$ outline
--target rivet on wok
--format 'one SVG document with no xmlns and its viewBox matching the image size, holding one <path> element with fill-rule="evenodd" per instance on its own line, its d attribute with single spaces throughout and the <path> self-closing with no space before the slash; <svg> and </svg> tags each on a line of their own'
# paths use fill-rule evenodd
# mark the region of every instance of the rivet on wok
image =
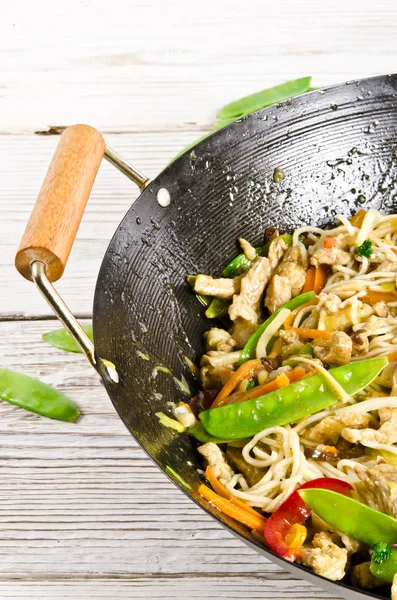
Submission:
<svg viewBox="0 0 397 600">
<path fill-rule="evenodd" d="M 169 206 L 169 205 L 171 201 L 171 197 L 169 191 L 165 188 L 160 188 L 157 193 L 157 200 L 160 206 L 165 208 L 165 207 Z"/>
</svg>

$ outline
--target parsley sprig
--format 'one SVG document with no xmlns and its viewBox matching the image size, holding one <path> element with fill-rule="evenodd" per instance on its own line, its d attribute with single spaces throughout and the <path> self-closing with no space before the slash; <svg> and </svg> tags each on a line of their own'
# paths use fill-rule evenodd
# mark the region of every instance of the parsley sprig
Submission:
<svg viewBox="0 0 397 600">
<path fill-rule="evenodd" d="M 370 240 L 365 240 L 361 245 L 356 247 L 356 253 L 367 258 L 370 258 L 373 253 L 372 245 L 372 241 Z"/>
</svg>

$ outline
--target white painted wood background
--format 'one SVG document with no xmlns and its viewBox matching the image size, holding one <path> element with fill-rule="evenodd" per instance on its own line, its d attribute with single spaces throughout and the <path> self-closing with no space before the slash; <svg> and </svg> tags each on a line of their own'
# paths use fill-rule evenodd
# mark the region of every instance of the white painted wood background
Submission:
<svg viewBox="0 0 397 600">
<path fill-rule="evenodd" d="M 14 272 L 13 256 L 58 137 L 43 134 L 55 127 L 84 121 L 103 130 L 109 143 L 151 177 L 155 175 L 179 149 L 209 129 L 217 108 L 228 101 L 289 78 L 312 74 L 315 86 L 397 70 L 397 6 L 394 0 L 275 1 L 175 0 L 49 1 L 16 0 L 0 4 L 0 364 L 38 376 L 58 387 L 76 401 L 84 416 L 76 426 L 50 421 L 0 403 L 0 599 L 128 599 L 132 598 L 243 599 L 329 598 L 329 594 L 290 577 L 237 541 L 179 493 L 149 461 L 125 430 L 92 370 L 81 356 L 67 355 L 45 345 L 40 334 L 56 325 L 46 305 L 31 286 Z M 97 180 L 64 277 L 58 288 L 76 314 L 89 319 L 97 271 L 112 232 L 138 193 L 130 182 L 105 163 Z"/>
</svg>

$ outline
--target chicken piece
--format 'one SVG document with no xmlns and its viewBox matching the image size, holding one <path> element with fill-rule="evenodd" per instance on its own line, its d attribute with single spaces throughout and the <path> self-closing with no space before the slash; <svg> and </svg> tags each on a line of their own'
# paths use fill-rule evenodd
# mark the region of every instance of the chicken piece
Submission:
<svg viewBox="0 0 397 600">
<path fill-rule="evenodd" d="M 228 332 L 224 330 L 219 328 L 213 327 L 208 331 L 204 333 L 204 338 L 206 342 L 206 350 L 213 350 L 225 352 L 232 352 L 236 345 L 236 343 Z"/>
<path fill-rule="evenodd" d="M 348 557 L 348 553 L 346 548 L 341 548 L 332 541 L 332 534 L 325 532 L 321 532 L 314 535 L 312 542 L 312 547 L 307 547 L 303 546 L 299 555 L 296 561 L 312 568 L 315 573 L 334 581 L 341 580 L 345 574 L 345 569 Z"/>
<path fill-rule="evenodd" d="M 338 532 L 338 534 L 340 537 L 342 543 L 345 547 L 347 551 L 349 556 L 361 550 L 363 546 L 361 542 L 354 538 L 346 534 Z"/>
<path fill-rule="evenodd" d="M 319 302 L 317 306 L 317 311 L 323 308 L 326 310 L 327 314 L 332 315 L 337 313 L 340 305 L 342 301 L 336 294 L 332 293 L 326 293 L 322 292 L 319 296 Z"/>
<path fill-rule="evenodd" d="M 297 296 L 301 291 L 306 279 L 306 271 L 302 265 L 293 262 L 287 261 L 288 262 L 283 261 L 276 270 L 276 274 L 279 276 L 287 279 L 289 283 L 291 290 L 291 297 Z"/>
<path fill-rule="evenodd" d="M 221 389 L 232 375 L 234 371 L 230 368 L 226 368 L 225 366 L 218 366 L 214 367 L 210 365 L 206 365 L 201 367 L 200 372 L 200 381 L 202 385 L 203 389 L 215 389 L 213 388 Z"/>
<path fill-rule="evenodd" d="M 270 243 L 268 254 L 268 257 L 271 273 L 273 273 L 280 263 L 287 249 L 287 245 L 282 238 L 279 237 L 275 239 Z"/>
<path fill-rule="evenodd" d="M 344 428 L 349 427 L 358 429 L 367 427 L 369 424 L 371 419 L 368 415 L 364 415 L 357 413 L 342 413 L 342 414 L 326 417 L 322 420 L 305 434 L 305 437 L 309 440 L 325 444 L 336 445 Z"/>
<path fill-rule="evenodd" d="M 290 246 L 286 251 L 283 260 L 281 264 L 290 262 L 296 264 L 300 265 L 302 267 L 306 270 L 308 269 L 307 257 L 304 257 L 299 247 L 297 246 Z"/>
<path fill-rule="evenodd" d="M 397 467 L 384 463 L 370 469 L 368 469 L 362 465 L 356 463 L 354 470 L 360 480 L 355 486 L 357 494 L 360 500 L 372 508 L 396 518 L 397 516 L 397 485 L 397 471 Z"/>
<path fill-rule="evenodd" d="M 359 430 L 347 428 L 343 429 L 341 433 L 342 437 L 351 443 L 355 443 L 359 442 L 365 446 L 367 442 L 371 443 L 373 442 L 390 445 L 397 442 L 397 408 L 386 408 L 378 409 L 378 413 L 380 421 L 380 426 L 378 430 L 371 428 Z"/>
<path fill-rule="evenodd" d="M 376 316 L 385 318 L 387 317 L 389 313 L 388 308 L 385 302 L 381 301 L 376 303 L 372 306 L 374 312 Z"/>
<path fill-rule="evenodd" d="M 269 260 L 265 257 L 257 257 L 250 270 L 245 274 L 241 280 L 240 293 L 233 296 L 233 301 L 229 309 L 229 315 L 232 321 L 240 318 L 252 324 L 256 324 L 258 320 L 258 316 L 260 299 L 268 281 L 270 276 Z"/>
<path fill-rule="evenodd" d="M 330 248 L 318 248 L 313 254 L 310 261 L 311 265 L 316 267 L 321 264 L 333 266 L 336 265 L 340 265 L 344 266 L 348 264 L 352 259 L 351 255 L 343 250 L 335 246 L 336 247 Z"/>
<path fill-rule="evenodd" d="M 286 250 L 283 259 L 276 269 L 275 273 L 268 286 L 266 293 L 265 304 L 269 311 L 273 312 L 278 308 L 300 293 L 305 282 L 306 276 L 305 260 L 303 258 L 299 247 L 291 247 Z"/>
<path fill-rule="evenodd" d="M 237 277 L 233 279 L 223 278 L 215 279 L 210 276 L 199 274 L 196 278 L 194 286 L 194 290 L 197 294 L 208 295 L 223 299 L 231 299 L 233 295 L 239 292 L 240 288 L 240 282 L 241 278 Z"/>
<path fill-rule="evenodd" d="M 226 456 L 231 465 L 237 470 L 237 472 L 242 474 L 250 487 L 254 486 L 262 479 L 266 472 L 268 468 L 260 468 L 250 464 L 245 461 L 242 455 L 242 449 L 231 446 L 228 446 L 226 452 Z"/>
<path fill-rule="evenodd" d="M 380 271 L 381 272 L 397 272 L 397 261 L 386 261 L 382 263 L 378 265 L 378 266 L 375 270 L 376 272 Z"/>
<path fill-rule="evenodd" d="M 237 349 L 242 349 L 245 345 L 249 339 L 257 329 L 258 325 L 237 317 L 231 330 L 232 337 L 235 342 Z"/>
<path fill-rule="evenodd" d="M 257 256 L 255 248 L 246 240 L 244 238 L 240 237 L 238 240 L 241 247 L 247 259 L 252 261 L 255 260 L 256 256 Z"/>
<path fill-rule="evenodd" d="M 228 464 L 225 459 L 225 455 L 216 444 L 212 442 L 208 442 L 203 445 L 198 447 L 198 450 L 206 460 L 208 464 L 211 468 L 216 478 L 223 479 L 227 483 L 232 479 L 234 472 Z"/>
<path fill-rule="evenodd" d="M 367 329 L 363 328 L 364 329 L 359 329 L 355 331 L 351 334 L 352 347 L 356 354 L 367 353 L 369 349 L 369 337 L 370 333 Z"/>
<path fill-rule="evenodd" d="M 281 277 L 276 274 L 271 280 L 266 292 L 265 306 L 269 309 L 270 312 L 274 312 L 278 308 L 287 302 L 292 299 L 292 293 L 290 283 L 287 277 Z"/>
<path fill-rule="evenodd" d="M 279 335 L 282 339 L 285 344 L 295 344 L 300 341 L 300 339 L 298 335 L 295 331 L 289 330 L 285 330 L 281 329 L 279 332 Z"/>
<path fill-rule="evenodd" d="M 335 331 L 332 336 L 331 340 L 326 344 L 314 346 L 314 355 L 324 361 L 333 365 L 343 365 L 350 362 L 352 351 L 352 339 L 344 331 Z"/>
<path fill-rule="evenodd" d="M 366 589 L 371 589 L 377 587 L 384 586 L 385 582 L 379 579 L 373 575 L 370 569 L 370 561 L 366 561 L 357 565 L 352 568 L 351 573 L 351 581 L 354 586 Z"/>
</svg>

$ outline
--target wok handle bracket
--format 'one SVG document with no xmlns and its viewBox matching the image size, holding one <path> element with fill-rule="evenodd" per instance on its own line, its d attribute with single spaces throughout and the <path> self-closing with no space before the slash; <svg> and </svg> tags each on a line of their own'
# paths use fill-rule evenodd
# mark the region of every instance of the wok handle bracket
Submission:
<svg viewBox="0 0 397 600">
<path fill-rule="evenodd" d="M 86 125 L 74 125 L 65 129 L 59 141 L 21 241 L 15 260 L 16 269 L 27 279 L 34 282 L 55 314 L 74 339 L 95 369 L 107 374 L 114 381 L 119 381 L 114 365 L 103 359 L 96 360 L 94 345 L 52 284 L 62 276 L 93 185 L 101 162 L 104 157 L 130 179 L 143 191 L 151 181 L 137 170 L 116 152 L 106 144 L 101 134 L 93 128 Z"/>
</svg>

